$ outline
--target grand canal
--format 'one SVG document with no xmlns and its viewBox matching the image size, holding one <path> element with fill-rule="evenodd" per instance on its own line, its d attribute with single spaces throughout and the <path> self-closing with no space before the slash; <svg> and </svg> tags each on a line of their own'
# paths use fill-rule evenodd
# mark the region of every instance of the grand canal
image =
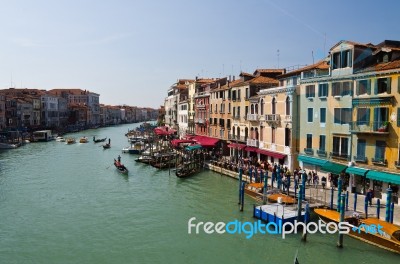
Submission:
<svg viewBox="0 0 400 264">
<path fill-rule="evenodd" d="M 284 240 L 280 236 L 258 234 L 247 240 L 244 234 L 188 234 L 187 224 L 190 217 L 196 217 L 198 221 L 229 222 L 237 219 L 241 221 L 252 221 L 252 200 L 246 197 L 244 212 L 239 212 L 237 204 L 238 181 L 209 171 L 205 171 L 190 178 L 179 179 L 167 170 L 161 171 L 134 161 L 135 156 L 121 153 L 121 149 L 128 144 L 124 133 L 136 125 L 125 125 L 69 134 L 77 138 L 84 136 L 110 137 L 112 148 L 104 151 L 100 144 L 93 143 L 68 145 L 60 142 L 32 143 L 15 150 L 0 152 L 0 263 L 292 263 L 297 249 L 300 263 L 399 263 L 400 256 L 346 237 L 343 250 L 336 248 L 337 235 L 309 234 L 307 243 L 301 242 L 301 235 L 290 235 Z M 112 162 L 119 154 L 130 171 L 128 176 L 121 175 L 112 167 Z"/>
</svg>

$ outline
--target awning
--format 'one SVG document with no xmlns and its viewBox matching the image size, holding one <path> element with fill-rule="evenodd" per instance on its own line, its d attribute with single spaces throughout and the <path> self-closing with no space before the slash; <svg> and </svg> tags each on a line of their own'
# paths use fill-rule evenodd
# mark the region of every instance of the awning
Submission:
<svg viewBox="0 0 400 264">
<path fill-rule="evenodd" d="M 283 159 L 287 156 L 284 154 L 275 152 L 266 150 L 259 149 L 258 148 L 256 152 L 261 154 L 276 158 L 281 159 Z"/>
<path fill-rule="evenodd" d="M 255 152 L 259 149 L 258 148 L 252 147 L 248 147 L 248 146 L 244 149 L 246 150 L 244 151 Z"/>
<path fill-rule="evenodd" d="M 346 169 L 346 173 L 359 175 L 361 176 L 365 176 L 366 174 L 369 170 L 367 169 L 362 168 L 358 167 L 349 167 Z"/>
<path fill-rule="evenodd" d="M 177 131 L 175 130 L 165 126 L 161 126 L 163 127 L 158 127 L 154 129 L 154 132 L 158 135 L 170 135 L 175 133 Z"/>
<path fill-rule="evenodd" d="M 339 174 L 343 172 L 347 167 L 346 165 L 335 163 L 328 161 L 321 166 L 321 170 L 324 171 L 331 172 L 335 174 Z"/>
<path fill-rule="evenodd" d="M 200 149 L 203 147 L 200 145 L 190 145 L 192 146 L 187 146 L 185 149 L 189 151 L 196 150 L 196 149 Z"/>
<path fill-rule="evenodd" d="M 304 162 L 302 163 L 307 163 L 309 164 L 321 166 L 327 162 L 328 161 L 320 159 L 307 156 L 299 155 L 298 158 L 298 160 Z"/>
<path fill-rule="evenodd" d="M 394 174 L 386 172 L 377 171 L 373 170 L 370 170 L 366 175 L 367 178 L 370 179 L 377 180 L 389 183 L 396 184 L 400 184 L 400 174 Z"/>
<path fill-rule="evenodd" d="M 175 147 L 179 146 L 179 144 L 186 143 L 194 143 L 194 141 L 192 140 L 187 140 L 181 139 L 183 140 L 177 139 L 175 139 L 171 141 L 171 144 Z"/>
<path fill-rule="evenodd" d="M 196 136 L 192 139 L 194 140 L 203 147 L 216 147 L 217 142 L 218 144 L 219 139 L 205 136 Z"/>
<path fill-rule="evenodd" d="M 243 149 L 247 147 L 246 146 L 245 144 L 234 143 L 232 143 L 226 146 L 229 148 L 239 149 Z"/>
</svg>

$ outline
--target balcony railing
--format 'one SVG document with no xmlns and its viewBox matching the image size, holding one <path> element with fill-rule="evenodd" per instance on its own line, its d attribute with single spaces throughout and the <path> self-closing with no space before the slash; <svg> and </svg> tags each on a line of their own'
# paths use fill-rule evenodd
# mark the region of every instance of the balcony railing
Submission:
<svg viewBox="0 0 400 264">
<path fill-rule="evenodd" d="M 248 146 L 257 147 L 259 147 L 259 141 L 255 139 L 247 139 L 247 142 L 246 142 Z"/>
<path fill-rule="evenodd" d="M 278 125 L 280 122 L 280 115 L 278 114 L 269 114 L 265 115 L 265 120 L 268 124 L 272 126 L 274 125 Z"/>
<path fill-rule="evenodd" d="M 259 115 L 257 114 L 247 114 L 247 120 L 250 121 L 258 121 L 259 119 Z"/>
<path fill-rule="evenodd" d="M 290 115 L 284 115 L 283 118 L 283 122 L 287 123 L 291 123 L 292 121 L 292 116 Z"/>
<path fill-rule="evenodd" d="M 304 148 L 304 153 L 306 153 L 308 155 L 314 155 L 314 150 L 311 148 Z"/>
<path fill-rule="evenodd" d="M 358 156 L 354 156 L 353 158 L 355 162 L 358 162 L 367 163 L 368 160 L 366 156 L 364 155 L 356 155 Z"/>
<path fill-rule="evenodd" d="M 317 151 L 317 155 L 320 157 L 327 157 L 327 152 L 324 150 L 322 150 L 318 149 Z"/>
<path fill-rule="evenodd" d="M 231 118 L 238 120 L 240 119 L 240 116 L 238 115 L 236 115 Z"/>
<path fill-rule="evenodd" d="M 230 140 L 241 141 L 245 142 L 247 139 L 247 138 L 243 136 L 239 136 L 231 134 L 228 134 L 228 139 Z"/>
<path fill-rule="evenodd" d="M 203 109 L 207 106 L 204 104 L 196 104 L 196 108 L 199 109 Z"/>
<path fill-rule="evenodd" d="M 205 122 L 205 120 L 201 118 L 196 118 L 195 121 L 195 123 L 204 124 Z"/>
<path fill-rule="evenodd" d="M 391 124 L 386 121 L 365 122 L 363 121 L 355 121 L 357 122 L 353 122 L 349 123 L 350 127 L 350 131 L 354 133 L 365 133 L 384 134 L 388 134 L 389 129 L 390 125 Z"/>
<path fill-rule="evenodd" d="M 345 160 L 349 161 L 350 160 L 350 156 L 347 154 L 335 152 L 330 152 L 330 156 L 335 159 Z"/>
<path fill-rule="evenodd" d="M 387 160 L 383 158 L 372 158 L 371 161 L 374 165 L 383 166 L 387 166 Z"/>
</svg>

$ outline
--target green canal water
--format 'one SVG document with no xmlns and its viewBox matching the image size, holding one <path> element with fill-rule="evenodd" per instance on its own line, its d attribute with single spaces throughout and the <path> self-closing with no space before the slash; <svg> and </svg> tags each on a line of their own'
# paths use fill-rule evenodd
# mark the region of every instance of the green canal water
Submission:
<svg viewBox="0 0 400 264">
<path fill-rule="evenodd" d="M 0 152 L 0 263 L 281 263 L 292 263 L 297 249 L 299 263 L 399 263 L 400 256 L 345 236 L 343 249 L 336 248 L 337 235 L 309 234 L 307 243 L 301 242 L 301 235 L 289 235 L 285 240 L 277 235 L 257 235 L 247 240 L 244 234 L 188 234 L 188 220 L 193 216 L 199 221 L 228 222 L 236 220 L 253 222 L 252 213 L 252 200 L 246 196 L 244 213 L 238 211 L 238 181 L 210 171 L 205 171 L 190 178 L 180 179 L 167 170 L 161 171 L 134 161 L 135 155 L 121 154 L 121 149 L 128 144 L 124 133 L 136 125 L 125 125 L 81 132 L 68 135 L 78 138 L 85 135 L 91 139 L 93 135 L 111 138 L 111 149 L 103 150 L 100 144 L 93 143 L 68 145 L 60 142 L 32 143 L 15 150 Z M 130 171 L 128 176 L 120 175 L 111 164 L 119 154 Z"/>
</svg>

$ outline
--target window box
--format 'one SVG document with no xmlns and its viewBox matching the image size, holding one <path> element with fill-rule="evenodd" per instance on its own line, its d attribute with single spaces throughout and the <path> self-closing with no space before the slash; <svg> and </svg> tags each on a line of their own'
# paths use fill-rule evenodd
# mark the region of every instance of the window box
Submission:
<svg viewBox="0 0 400 264">
<path fill-rule="evenodd" d="M 319 150 L 318 148 L 317 153 L 317 155 L 321 157 L 327 157 L 327 152 L 324 150 Z"/>
<path fill-rule="evenodd" d="M 304 148 L 304 152 L 308 155 L 314 155 L 314 150 L 311 148 Z"/>
<path fill-rule="evenodd" d="M 363 156 L 355 156 L 353 157 L 355 162 L 358 162 L 367 163 L 368 160 L 367 157 Z"/>
<path fill-rule="evenodd" d="M 371 161 L 374 165 L 383 166 L 387 166 L 387 161 L 386 159 L 378 158 L 372 158 Z"/>
</svg>

